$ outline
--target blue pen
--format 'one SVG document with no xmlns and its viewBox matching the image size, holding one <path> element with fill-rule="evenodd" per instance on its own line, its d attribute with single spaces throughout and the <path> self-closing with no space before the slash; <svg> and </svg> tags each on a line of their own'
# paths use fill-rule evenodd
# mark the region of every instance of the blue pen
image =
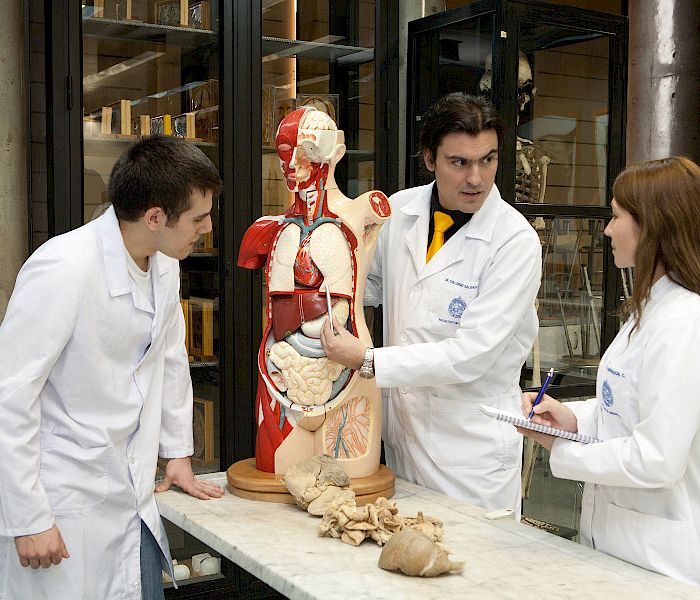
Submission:
<svg viewBox="0 0 700 600">
<path fill-rule="evenodd" d="M 555 369 L 551 368 L 547 374 L 544 382 L 534 402 L 531 410 L 528 416 L 528 421 L 532 418 L 534 414 L 534 407 L 537 406 L 542 399 L 548 386 L 553 378 L 554 370 Z"/>
</svg>

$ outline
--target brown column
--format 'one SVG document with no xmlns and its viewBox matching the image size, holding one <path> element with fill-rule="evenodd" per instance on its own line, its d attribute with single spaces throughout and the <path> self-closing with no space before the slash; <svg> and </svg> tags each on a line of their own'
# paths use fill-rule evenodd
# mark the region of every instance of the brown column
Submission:
<svg viewBox="0 0 700 600">
<path fill-rule="evenodd" d="M 700 5 L 697 0 L 629 0 L 630 33 L 627 130 L 627 164 L 674 155 L 683 154 L 698 162 L 700 157 Z"/>
<path fill-rule="evenodd" d="M 27 255 L 28 235 L 27 140 L 27 129 L 28 99 L 25 87 L 24 60 L 25 55 L 24 38 L 23 0 L 3 0 L 3 15 L 0 21 L 0 165 L 0 255 L 0 323 L 4 317 L 7 302 L 14 286 L 16 275 Z"/>
</svg>

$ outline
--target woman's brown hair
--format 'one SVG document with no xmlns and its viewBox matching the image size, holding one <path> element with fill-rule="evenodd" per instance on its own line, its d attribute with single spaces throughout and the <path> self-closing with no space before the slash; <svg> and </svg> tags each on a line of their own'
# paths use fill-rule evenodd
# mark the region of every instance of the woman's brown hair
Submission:
<svg viewBox="0 0 700 600">
<path fill-rule="evenodd" d="M 630 213 L 640 227 L 640 236 L 635 254 L 634 289 L 624 308 L 625 313 L 634 316 L 636 329 L 639 325 L 644 306 L 649 297 L 657 268 L 661 265 L 671 280 L 691 291 L 700 294 L 700 167 L 687 157 L 671 157 L 666 159 L 648 161 L 629 167 L 618 176 L 613 185 L 613 196 L 619 206 Z"/>
</svg>

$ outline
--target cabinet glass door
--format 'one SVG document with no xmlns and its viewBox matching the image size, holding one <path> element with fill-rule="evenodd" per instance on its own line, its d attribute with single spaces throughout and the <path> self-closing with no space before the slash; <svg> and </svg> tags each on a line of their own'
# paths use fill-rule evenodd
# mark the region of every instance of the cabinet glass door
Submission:
<svg viewBox="0 0 700 600">
<path fill-rule="evenodd" d="M 94 0 L 82 4 L 83 178 L 83 220 L 87 223 L 108 209 L 107 185 L 114 162 L 138 137 L 158 133 L 180 137 L 199 147 L 218 167 L 219 163 L 218 127 L 219 61 L 217 2 L 206 0 Z M 191 255 L 181 262 L 181 302 L 187 326 L 187 344 L 194 390 L 194 445 L 193 466 L 196 473 L 214 472 L 220 469 L 219 427 L 221 392 L 219 382 L 219 259 L 218 200 L 214 199 L 212 215 L 213 231 L 200 237 Z M 221 577 L 220 559 L 215 552 L 167 522 L 173 558 L 189 567 L 192 582 Z M 202 561 L 192 557 L 209 552 L 216 560 Z"/>
<path fill-rule="evenodd" d="M 532 357 L 536 369 L 555 369 L 557 383 L 565 381 L 576 383 L 594 382 L 600 355 L 603 317 L 605 221 L 600 210 L 608 201 L 608 127 L 610 100 L 610 36 L 599 32 L 522 18 L 518 26 L 517 136 L 515 159 L 515 203 L 562 206 L 564 212 L 550 216 L 531 216 L 530 220 L 540 236 L 543 249 L 543 277 L 539 297 L 540 333 L 536 350 Z"/>
</svg>

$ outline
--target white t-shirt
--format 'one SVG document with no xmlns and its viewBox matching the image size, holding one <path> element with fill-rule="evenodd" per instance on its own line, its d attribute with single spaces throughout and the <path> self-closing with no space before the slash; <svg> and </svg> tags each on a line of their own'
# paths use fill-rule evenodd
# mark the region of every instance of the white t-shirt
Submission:
<svg viewBox="0 0 700 600">
<path fill-rule="evenodd" d="M 152 283 L 151 279 L 150 258 L 148 260 L 148 266 L 146 271 L 142 271 L 127 251 L 127 265 L 132 285 L 132 291 L 136 294 L 142 296 L 142 299 L 146 301 L 148 306 L 153 313 L 154 311 L 154 297 Z"/>
</svg>

